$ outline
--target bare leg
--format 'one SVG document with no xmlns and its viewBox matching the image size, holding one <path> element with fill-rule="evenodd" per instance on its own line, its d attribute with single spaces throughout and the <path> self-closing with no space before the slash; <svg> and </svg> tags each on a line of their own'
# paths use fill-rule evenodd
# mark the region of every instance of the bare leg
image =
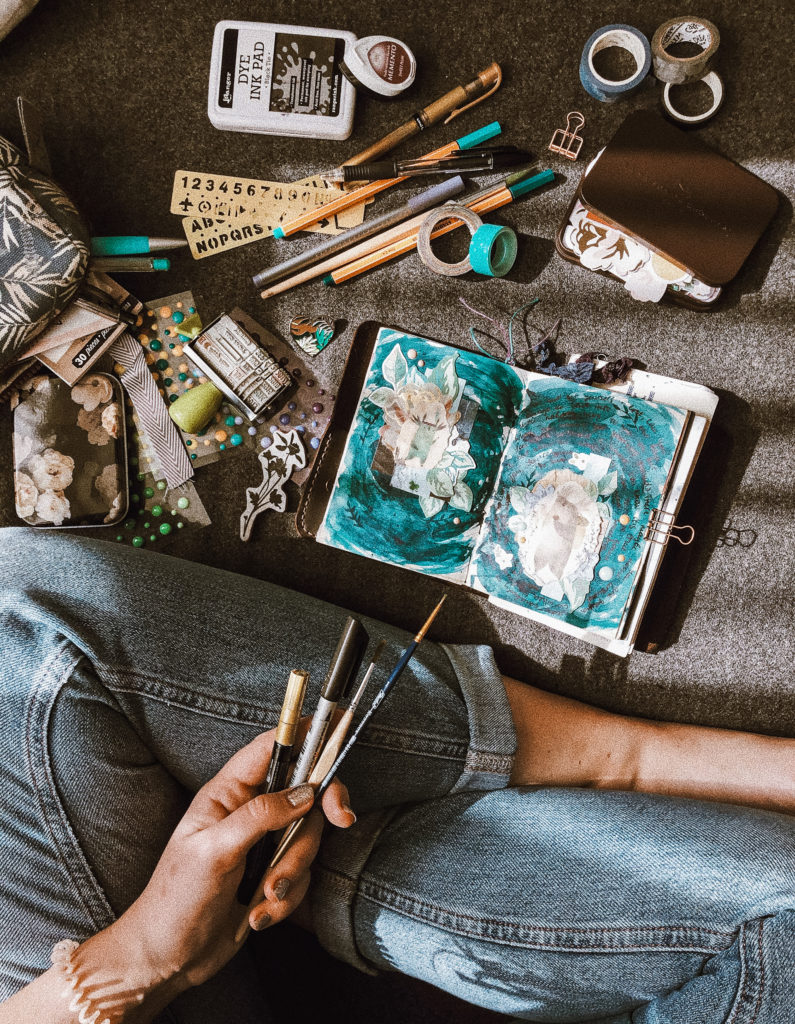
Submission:
<svg viewBox="0 0 795 1024">
<path fill-rule="evenodd" d="M 517 732 L 517 755 L 510 781 L 511 785 L 551 785 L 630 790 L 728 802 L 795 814 L 795 740 L 722 729 L 657 722 L 615 714 L 503 677 Z"/>
</svg>

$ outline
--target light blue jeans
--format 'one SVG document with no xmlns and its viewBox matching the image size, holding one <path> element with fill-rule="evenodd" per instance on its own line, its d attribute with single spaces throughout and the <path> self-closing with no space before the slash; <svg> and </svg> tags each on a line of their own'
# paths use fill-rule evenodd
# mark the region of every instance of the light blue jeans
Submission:
<svg viewBox="0 0 795 1024">
<path fill-rule="evenodd" d="M 504 689 L 489 649 L 425 643 L 342 771 L 360 820 L 349 832 L 328 829 L 313 876 L 313 909 L 321 940 L 330 952 L 368 971 L 398 969 L 486 1007 L 523 1020 L 625 1024 L 785 1024 L 795 1021 L 795 819 L 779 814 L 632 793 L 546 788 L 507 788 L 516 738 Z M 154 554 L 83 539 L 72 533 L 3 530 L 0 537 L 0 999 L 44 970 L 52 944 L 62 937 L 82 938 L 107 925 L 139 893 L 192 793 L 257 732 L 275 725 L 289 667 L 312 671 L 311 707 L 347 613 L 337 608 L 268 584 Z M 221 997 L 213 996 L 213 982 L 178 999 L 162 1019 L 199 1024 L 225 1023 L 235 991 L 237 1019 L 247 1024 L 271 1020 L 266 1007 L 243 1000 L 245 964 L 233 962 L 225 972 Z M 388 665 L 408 639 L 402 631 L 365 620 L 372 637 L 386 637 Z"/>
</svg>

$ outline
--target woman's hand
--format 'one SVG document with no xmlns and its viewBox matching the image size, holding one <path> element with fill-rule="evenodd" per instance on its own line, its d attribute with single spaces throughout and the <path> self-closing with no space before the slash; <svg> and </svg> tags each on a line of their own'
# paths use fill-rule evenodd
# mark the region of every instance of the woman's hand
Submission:
<svg viewBox="0 0 795 1024">
<path fill-rule="evenodd" d="M 243 944 L 234 937 L 248 910 L 235 900 L 248 850 L 268 832 L 282 829 L 311 810 L 314 796 L 312 787 L 306 785 L 274 794 L 259 794 L 259 788 L 264 782 L 276 732 L 272 729 L 241 749 L 196 795 L 168 843 L 144 892 L 114 926 L 141 950 L 159 976 L 183 988 L 199 984 L 219 970 Z M 268 871 L 260 903 L 251 911 L 250 922 L 258 930 L 288 918 L 304 898 L 310 882 L 310 866 L 318 850 L 323 824 L 323 813 L 313 808 L 297 838 L 277 865 Z M 356 819 L 348 804 L 347 789 L 335 780 L 323 797 L 323 812 L 333 824 L 348 828 Z"/>
</svg>

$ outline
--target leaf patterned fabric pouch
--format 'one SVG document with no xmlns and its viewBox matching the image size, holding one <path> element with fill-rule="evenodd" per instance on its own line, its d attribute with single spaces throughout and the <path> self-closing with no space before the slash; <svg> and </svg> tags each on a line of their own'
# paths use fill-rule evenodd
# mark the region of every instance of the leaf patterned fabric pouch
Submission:
<svg viewBox="0 0 795 1024">
<path fill-rule="evenodd" d="M 126 515 L 128 500 L 128 484 L 122 392 L 118 381 L 110 375 L 93 372 L 71 387 L 59 379 L 43 376 L 34 377 L 15 397 L 13 445 L 16 514 L 28 525 L 40 527 L 92 526 L 113 525 Z"/>
<path fill-rule="evenodd" d="M 24 355 L 24 350 L 68 304 L 76 294 L 85 274 L 89 256 L 88 230 L 78 211 L 62 190 L 47 177 L 26 164 L 21 152 L 4 138 L 0 137 L 0 368 Z"/>
</svg>

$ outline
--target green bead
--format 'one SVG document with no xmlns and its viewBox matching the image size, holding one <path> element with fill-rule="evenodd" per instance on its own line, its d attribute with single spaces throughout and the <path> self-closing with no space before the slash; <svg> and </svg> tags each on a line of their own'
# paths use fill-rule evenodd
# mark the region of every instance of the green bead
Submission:
<svg viewBox="0 0 795 1024">
<path fill-rule="evenodd" d="M 143 528 L 146 529 L 150 528 L 150 524 L 149 522 L 145 522 L 143 525 Z"/>
<path fill-rule="evenodd" d="M 163 511 L 162 506 L 158 505 L 154 505 L 150 511 L 153 516 L 157 517 L 161 516 Z"/>
<path fill-rule="evenodd" d="M 123 540 L 123 536 L 121 535 L 117 535 L 116 537 L 116 541 L 121 541 Z"/>
<path fill-rule="evenodd" d="M 154 489 L 148 486 L 144 489 L 144 494 L 146 498 L 151 498 L 154 494 Z"/>
<path fill-rule="evenodd" d="M 188 376 L 186 372 L 182 372 L 178 374 L 178 380 L 182 382 L 186 381 Z"/>
<path fill-rule="evenodd" d="M 171 531 L 172 527 L 168 522 L 164 522 L 160 524 L 159 529 L 160 534 L 164 535 L 168 535 Z"/>
<path fill-rule="evenodd" d="M 144 538 L 139 535 L 137 535 L 132 538 L 132 545 L 135 547 L 143 547 L 145 542 Z"/>
<path fill-rule="evenodd" d="M 165 480 L 157 481 L 156 486 L 158 490 L 165 490 L 167 485 Z"/>
<path fill-rule="evenodd" d="M 177 528 L 179 529 L 183 528 L 184 524 L 183 522 L 178 522 L 177 524 Z"/>
<path fill-rule="evenodd" d="M 169 396 L 175 400 L 169 409 L 169 414 L 178 427 L 187 433 L 196 433 L 206 426 L 218 410 L 224 399 L 223 393 L 212 383 L 208 381 L 186 391 L 180 396 Z"/>
<path fill-rule="evenodd" d="M 173 383 L 173 379 L 169 377 L 165 377 L 163 382 L 166 387 L 170 387 Z"/>
<path fill-rule="evenodd" d="M 165 359 L 159 359 L 155 364 L 155 368 L 159 371 L 164 371 L 169 369 L 169 362 Z"/>
<path fill-rule="evenodd" d="M 240 445 L 243 443 L 243 439 L 242 435 L 238 433 L 233 433 L 230 438 L 230 443 L 235 447 Z"/>
<path fill-rule="evenodd" d="M 157 352 L 162 349 L 162 342 L 156 339 L 150 343 L 149 347 L 151 351 Z"/>
<path fill-rule="evenodd" d="M 149 540 L 153 542 L 157 540 L 157 536 L 153 534 L 151 536 L 150 534 Z"/>
<path fill-rule="evenodd" d="M 128 530 L 134 529 L 135 525 L 135 521 L 132 519 L 127 519 L 124 524 L 124 528 Z"/>
<path fill-rule="evenodd" d="M 177 504 L 179 509 L 184 509 L 189 507 L 190 503 L 189 499 L 183 496 L 178 499 Z"/>
</svg>

